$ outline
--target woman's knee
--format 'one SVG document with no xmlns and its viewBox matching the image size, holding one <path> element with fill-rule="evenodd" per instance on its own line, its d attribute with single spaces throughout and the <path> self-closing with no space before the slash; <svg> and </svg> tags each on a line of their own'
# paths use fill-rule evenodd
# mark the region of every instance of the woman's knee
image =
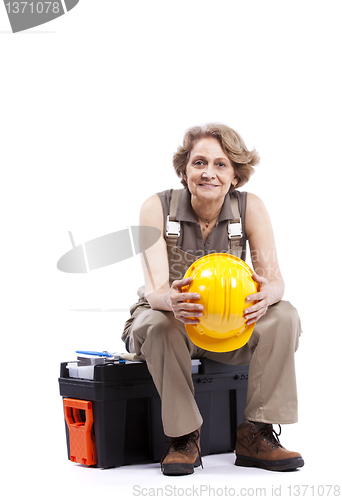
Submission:
<svg viewBox="0 0 342 500">
<path fill-rule="evenodd" d="M 297 309 L 288 301 L 280 301 L 270 307 L 265 315 L 260 322 L 258 321 L 255 328 L 259 335 L 260 339 L 268 337 L 268 341 L 273 340 L 273 342 L 280 341 L 285 346 L 286 344 L 293 345 L 294 350 L 297 350 L 301 331 L 301 324 Z"/>
<path fill-rule="evenodd" d="M 144 348 L 140 350 L 146 352 L 148 347 L 148 351 L 158 351 L 159 353 L 163 351 L 165 344 L 184 343 L 184 327 L 174 316 L 172 312 L 153 310 L 143 312 L 136 321 L 132 328 L 132 333 L 135 340 L 135 346 L 137 342 L 141 347 L 144 343 Z"/>
<path fill-rule="evenodd" d="M 299 338 L 302 332 L 300 316 L 297 310 L 291 303 L 287 301 L 281 301 L 282 304 L 284 302 L 283 307 L 282 322 L 286 322 L 288 335 L 292 336 L 290 337 L 294 344 L 294 350 L 297 351 L 299 343 Z"/>
<path fill-rule="evenodd" d="M 276 304 L 276 314 L 279 318 L 278 320 L 284 325 L 286 325 L 289 332 L 293 332 L 296 335 L 301 333 L 301 324 L 299 315 L 297 309 L 288 301 L 281 301 Z"/>
<path fill-rule="evenodd" d="M 146 335 L 153 334 L 156 332 L 164 331 L 166 328 L 170 328 L 173 319 L 169 317 L 170 313 L 164 311 L 149 309 L 140 314 L 138 318 L 134 322 L 132 326 L 132 332 L 139 336 L 146 337 Z"/>
</svg>

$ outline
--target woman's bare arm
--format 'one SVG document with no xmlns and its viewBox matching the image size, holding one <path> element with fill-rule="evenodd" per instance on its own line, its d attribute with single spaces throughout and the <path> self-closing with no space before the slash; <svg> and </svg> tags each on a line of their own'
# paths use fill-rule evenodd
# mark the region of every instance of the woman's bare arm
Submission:
<svg viewBox="0 0 342 500">
<path fill-rule="evenodd" d="M 163 234 L 164 234 L 163 213 L 162 206 L 158 195 L 153 195 L 143 203 L 140 213 L 140 226 L 150 226 L 155 227 L 161 231 L 161 235 L 156 244 L 146 250 L 142 262 L 145 284 L 145 295 L 152 309 L 156 309 L 168 311 L 173 311 L 175 317 L 184 323 L 198 323 L 196 316 L 202 316 L 202 312 L 203 306 L 199 304 L 189 303 L 185 301 L 200 299 L 196 294 L 183 292 L 182 287 L 191 283 L 191 278 L 174 281 L 171 287 L 169 285 L 169 268 L 166 243 Z"/>
<path fill-rule="evenodd" d="M 271 221 L 265 206 L 261 199 L 254 194 L 248 193 L 247 197 L 246 218 L 246 231 L 249 242 L 252 264 L 255 272 L 253 276 L 259 285 L 259 292 L 250 296 L 245 300 L 249 301 L 258 300 L 257 304 L 249 307 L 245 311 L 245 318 L 248 319 L 248 324 L 255 322 L 266 313 L 268 306 L 281 300 L 283 296 L 285 287 L 279 266 Z"/>
</svg>

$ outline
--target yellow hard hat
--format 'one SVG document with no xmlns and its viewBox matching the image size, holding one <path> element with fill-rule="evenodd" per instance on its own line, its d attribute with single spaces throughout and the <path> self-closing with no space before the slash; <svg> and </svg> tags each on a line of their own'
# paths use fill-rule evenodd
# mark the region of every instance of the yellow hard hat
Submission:
<svg viewBox="0 0 342 500">
<path fill-rule="evenodd" d="M 200 299 L 194 302 L 204 305 L 203 315 L 198 324 L 185 324 L 187 333 L 194 344 L 206 350 L 216 352 L 225 352 L 238 349 L 247 343 L 253 331 L 255 323 L 247 326 L 243 313 L 244 309 L 251 305 L 251 303 L 246 304 L 245 300 L 247 296 L 258 291 L 257 283 L 252 278 L 252 269 L 242 260 L 232 255 L 224 253 L 213 253 L 200 258 L 191 265 L 185 274 L 184 278 L 192 277 L 193 281 L 187 286 L 182 289 L 187 292 L 200 294 Z"/>
</svg>

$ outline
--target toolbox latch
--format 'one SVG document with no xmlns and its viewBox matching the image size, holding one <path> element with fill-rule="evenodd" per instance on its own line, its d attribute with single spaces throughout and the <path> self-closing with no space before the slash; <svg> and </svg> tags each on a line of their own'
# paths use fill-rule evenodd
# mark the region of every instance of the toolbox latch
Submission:
<svg viewBox="0 0 342 500">
<path fill-rule="evenodd" d="M 212 383 L 213 379 L 212 377 L 202 377 L 197 379 L 197 383 Z"/>
<path fill-rule="evenodd" d="M 235 380 L 243 380 L 247 379 L 248 381 L 248 372 L 247 374 L 243 373 L 244 374 L 236 374 L 234 377 Z"/>
</svg>

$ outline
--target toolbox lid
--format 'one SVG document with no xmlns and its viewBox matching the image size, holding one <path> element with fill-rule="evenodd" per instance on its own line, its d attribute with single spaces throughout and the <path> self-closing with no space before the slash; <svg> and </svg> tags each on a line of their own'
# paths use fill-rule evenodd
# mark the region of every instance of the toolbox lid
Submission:
<svg viewBox="0 0 342 500">
<path fill-rule="evenodd" d="M 65 364 L 65 369 L 67 370 L 67 374 L 69 378 L 73 378 L 89 380 L 94 380 L 94 376 L 95 370 L 94 371 L 95 366 L 112 366 L 114 363 L 97 363 L 86 365 L 79 361 L 69 362 Z M 114 364 L 117 366 L 122 364 L 124 365 L 128 365 L 132 364 L 136 365 L 140 365 L 138 369 L 141 375 L 141 365 L 146 369 L 146 363 L 142 361 L 136 361 L 134 362 L 127 361 L 123 362 L 119 362 Z M 199 373 L 199 368 L 202 362 L 198 359 L 192 359 L 192 374 Z M 138 370 L 134 370 L 135 375 Z M 100 372 L 98 369 L 95 373 Z M 127 374 L 127 369 L 124 373 Z M 130 371 L 133 373 L 133 370 Z M 96 375 L 95 379 L 97 379 Z"/>
</svg>

